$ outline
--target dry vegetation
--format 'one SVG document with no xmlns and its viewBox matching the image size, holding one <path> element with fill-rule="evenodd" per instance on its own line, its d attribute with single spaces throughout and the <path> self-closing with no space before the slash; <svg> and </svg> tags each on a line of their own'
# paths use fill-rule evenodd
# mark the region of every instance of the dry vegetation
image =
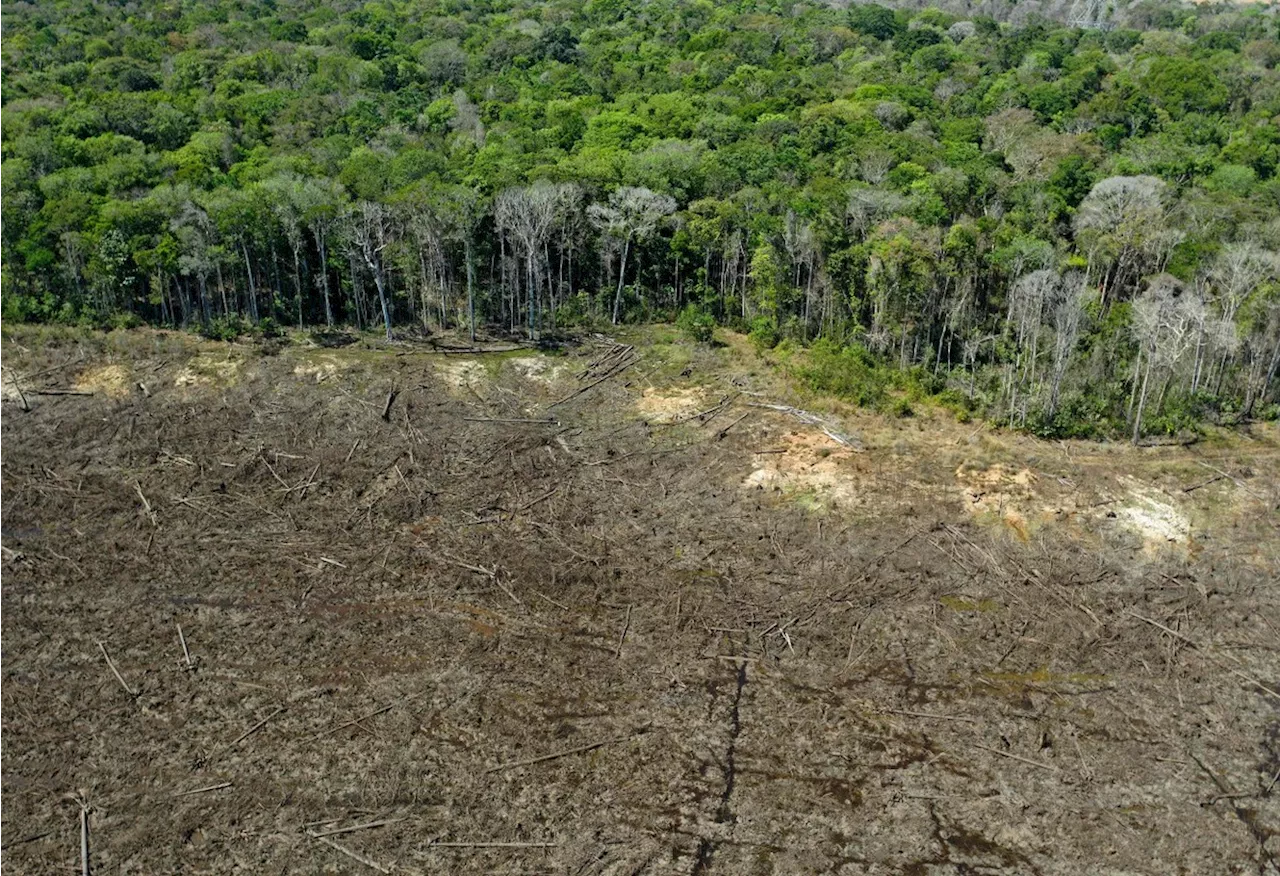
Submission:
<svg viewBox="0 0 1280 876">
<path fill-rule="evenodd" d="M 86 805 L 95 873 L 412 873 L 1273 874 L 1280 859 L 1280 465 L 1280 436 L 1272 426 L 1162 449 L 1037 441 L 929 413 L 898 421 L 799 394 L 735 338 L 720 349 L 679 344 L 659 330 L 611 341 L 591 338 L 558 354 L 451 355 L 411 346 L 215 345 L 163 331 L 88 336 L 24 330 L 4 338 L 3 851 L 7 873 L 67 873 L 80 866 L 80 804 Z M 838 425 L 844 444 L 812 423 L 760 404 L 796 405 Z"/>
</svg>

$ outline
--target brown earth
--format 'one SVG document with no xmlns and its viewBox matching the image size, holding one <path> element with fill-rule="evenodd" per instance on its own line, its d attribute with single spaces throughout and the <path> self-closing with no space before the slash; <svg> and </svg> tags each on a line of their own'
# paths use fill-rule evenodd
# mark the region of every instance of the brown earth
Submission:
<svg viewBox="0 0 1280 876">
<path fill-rule="evenodd" d="M 594 386 L 609 342 L 593 339 L 558 356 L 452 356 L 365 340 L 347 349 L 212 344 L 161 331 L 98 335 L 6 328 L 3 353 L 3 857 L 6 873 L 68 873 L 80 866 L 80 805 L 89 806 L 91 859 L 96 873 L 1019 874 L 1271 874 L 1280 858 L 1280 433 L 1262 424 L 1183 448 L 1047 442 L 954 422 L 938 411 L 899 421 L 801 394 L 737 340 L 718 350 L 681 344 L 659 330 L 630 335 L 640 360 Z M 812 410 L 861 442 L 854 448 L 760 400 Z"/>
</svg>

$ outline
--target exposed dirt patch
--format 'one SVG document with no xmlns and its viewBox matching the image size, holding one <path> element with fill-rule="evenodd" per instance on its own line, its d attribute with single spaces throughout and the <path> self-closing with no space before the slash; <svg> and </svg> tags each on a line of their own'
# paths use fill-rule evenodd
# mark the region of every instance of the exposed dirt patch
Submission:
<svg viewBox="0 0 1280 876">
<path fill-rule="evenodd" d="M 173 381 L 174 386 L 180 388 L 225 387 L 234 385 L 239 378 L 243 364 L 242 360 L 230 354 L 221 355 L 214 353 L 200 353 L 190 359 L 186 365 L 180 369 Z"/>
<path fill-rule="evenodd" d="M 1118 523 L 1143 538 L 1146 551 L 1152 552 L 1171 545 L 1186 546 L 1191 537 L 1191 524 L 1185 515 L 1175 507 L 1173 498 L 1152 488 L 1143 486 L 1131 477 L 1121 475 L 1118 479 L 1126 495 L 1124 501 L 1117 506 L 1116 512 Z"/>
<path fill-rule="evenodd" d="M 476 360 L 452 358 L 454 359 L 440 359 L 433 362 L 435 372 L 454 393 L 459 393 L 469 396 L 476 390 L 485 386 L 490 381 L 490 375 L 482 363 Z"/>
<path fill-rule="evenodd" d="M 963 499 L 963 506 L 968 513 L 998 521 L 1024 540 L 1028 539 L 1030 522 L 1049 518 L 1054 513 L 1041 507 L 1035 487 L 1037 476 L 1028 469 L 1015 470 L 1002 464 L 996 464 L 986 468 L 973 468 L 963 465 L 956 471 L 956 478 L 960 482 Z"/>
<path fill-rule="evenodd" d="M 557 383 L 566 376 L 567 368 L 563 363 L 549 356 L 521 356 L 510 358 L 506 360 L 510 367 L 525 380 L 550 386 Z"/>
<path fill-rule="evenodd" d="M 22 394 L 20 390 L 20 385 L 11 368 L 4 368 L 0 370 L 0 399 L 7 401 L 21 402 Z"/>
<path fill-rule="evenodd" d="M 745 488 L 778 491 L 821 507 L 841 506 L 851 507 L 866 499 L 865 492 L 858 489 L 859 467 L 858 454 L 818 430 L 794 430 L 772 442 L 778 446 L 764 449 L 753 455 L 751 472 L 742 483 Z"/>
<path fill-rule="evenodd" d="M 705 407 L 706 395 L 700 387 L 677 387 L 661 388 L 647 387 L 635 404 L 636 408 L 648 421 L 659 424 L 672 423 L 697 413 Z"/>
<path fill-rule="evenodd" d="M 323 357 L 317 359 L 301 362 L 294 367 L 293 372 L 294 376 L 319 384 L 334 377 L 339 373 L 341 366 L 336 357 Z"/>
<path fill-rule="evenodd" d="M 101 393 L 109 398 L 118 399 L 127 396 L 130 391 L 130 373 L 124 366 L 115 364 L 85 369 L 75 378 L 74 388 L 78 390 Z"/>
</svg>

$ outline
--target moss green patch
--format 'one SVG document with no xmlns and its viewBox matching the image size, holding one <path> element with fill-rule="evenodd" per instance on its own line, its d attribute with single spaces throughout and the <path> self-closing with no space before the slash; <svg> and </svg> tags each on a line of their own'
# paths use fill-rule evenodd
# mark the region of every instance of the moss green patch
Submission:
<svg viewBox="0 0 1280 876">
<path fill-rule="evenodd" d="M 1083 685 L 1090 685 L 1106 682 L 1107 676 L 1093 673 L 1066 673 L 1056 672 L 1044 667 L 1027 672 L 983 671 L 980 676 L 990 682 L 1013 691 L 1020 691 L 1044 685 L 1064 684 Z"/>
<path fill-rule="evenodd" d="M 1002 606 L 994 600 L 987 598 L 972 600 L 963 597 L 952 595 L 941 596 L 938 602 L 954 611 L 961 612 L 973 612 L 986 613 L 1000 610 Z"/>
</svg>

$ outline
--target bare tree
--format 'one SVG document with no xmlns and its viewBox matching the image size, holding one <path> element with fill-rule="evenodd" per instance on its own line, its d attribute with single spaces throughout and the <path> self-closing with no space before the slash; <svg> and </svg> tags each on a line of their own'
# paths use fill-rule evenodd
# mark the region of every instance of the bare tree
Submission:
<svg viewBox="0 0 1280 876">
<path fill-rule="evenodd" d="M 390 212 L 381 204 L 367 200 L 361 202 L 356 210 L 349 216 L 352 226 L 354 241 L 374 278 L 379 297 L 387 340 L 392 340 L 392 322 L 384 254 L 394 237 Z"/>
<path fill-rule="evenodd" d="M 529 186 L 510 188 L 498 195 L 494 209 L 495 221 L 501 231 L 512 237 L 525 261 L 528 305 L 528 330 L 530 338 L 535 338 L 537 330 L 537 294 L 540 283 L 539 263 L 544 256 L 544 246 L 569 193 L 569 186 L 539 181 Z"/>
<path fill-rule="evenodd" d="M 181 274 L 194 276 L 197 282 L 202 320 L 207 323 L 211 317 L 211 309 L 207 291 L 208 279 L 215 267 L 212 251 L 215 229 L 206 211 L 191 199 L 184 199 L 179 212 L 170 222 L 170 228 L 180 245 L 178 263 Z"/>
<path fill-rule="evenodd" d="M 298 192 L 298 202 L 302 215 L 302 220 L 310 231 L 316 246 L 319 259 L 318 283 L 321 289 L 327 326 L 332 328 L 334 320 L 330 291 L 328 263 L 329 242 L 343 206 L 345 199 L 341 186 L 334 181 L 325 179 L 306 179 Z"/>
<path fill-rule="evenodd" d="M 880 149 L 873 149 L 860 159 L 858 165 L 860 175 L 863 180 L 873 186 L 881 184 L 887 177 L 894 164 L 894 156 L 886 150 Z"/>
<path fill-rule="evenodd" d="M 1082 274 L 1073 272 L 1064 277 L 1059 287 L 1061 292 L 1053 309 L 1054 340 L 1052 361 L 1049 380 L 1049 397 L 1046 410 L 1049 419 L 1056 414 L 1060 398 L 1061 387 L 1079 336 L 1080 327 L 1084 316 L 1087 290 Z"/>
<path fill-rule="evenodd" d="M 1054 270 L 1040 269 L 1020 277 L 1010 288 L 1007 324 L 1015 333 L 1016 355 L 1006 379 L 1006 389 L 1011 422 L 1026 423 L 1026 402 L 1035 383 L 1041 331 L 1046 311 L 1059 297 L 1062 279 Z"/>
<path fill-rule="evenodd" d="M 1089 254 L 1090 267 L 1103 266 L 1102 294 L 1104 304 L 1111 289 L 1137 282 L 1154 255 L 1159 262 L 1181 238 L 1180 233 L 1169 227 L 1166 200 L 1167 186 L 1163 181 L 1151 176 L 1122 177 L 1107 178 L 1097 183 L 1081 203 L 1075 218 L 1076 231 Z"/>
<path fill-rule="evenodd" d="M 612 311 L 612 320 L 615 325 L 619 321 L 625 278 L 627 260 L 632 244 L 644 241 L 654 233 L 660 221 L 675 212 L 676 202 L 669 196 L 656 193 L 646 188 L 620 187 L 611 195 L 607 204 L 593 204 L 588 209 L 588 217 L 601 231 L 622 241 L 618 281 Z"/>
<path fill-rule="evenodd" d="M 1147 288 L 1133 304 L 1133 329 L 1139 348 L 1135 361 L 1134 384 L 1137 406 L 1133 416 L 1132 440 L 1136 444 L 1141 436 L 1143 418 L 1153 376 L 1170 378 L 1175 368 L 1196 343 L 1196 328 L 1203 318 L 1203 303 L 1194 295 L 1189 293 L 1182 282 L 1168 275 L 1159 275 L 1150 281 Z"/>
<path fill-rule="evenodd" d="M 801 222 L 794 211 L 788 210 L 784 220 L 783 235 L 783 243 L 792 267 L 791 287 L 797 290 L 801 289 L 802 274 L 804 278 L 804 301 L 803 318 L 805 337 L 808 338 L 814 293 L 815 270 L 821 249 L 812 222 Z"/>
<path fill-rule="evenodd" d="M 301 272 L 301 259 L 305 243 L 302 199 L 302 181 L 295 174 L 287 173 L 268 179 L 263 185 L 271 203 L 271 208 L 290 248 L 293 259 L 295 296 L 299 330 L 304 324 Z"/>
<path fill-rule="evenodd" d="M 847 211 L 847 215 L 851 228 L 863 240 L 877 224 L 902 211 L 906 203 L 905 199 L 895 192 L 872 188 L 855 187 L 850 191 Z"/>
</svg>

